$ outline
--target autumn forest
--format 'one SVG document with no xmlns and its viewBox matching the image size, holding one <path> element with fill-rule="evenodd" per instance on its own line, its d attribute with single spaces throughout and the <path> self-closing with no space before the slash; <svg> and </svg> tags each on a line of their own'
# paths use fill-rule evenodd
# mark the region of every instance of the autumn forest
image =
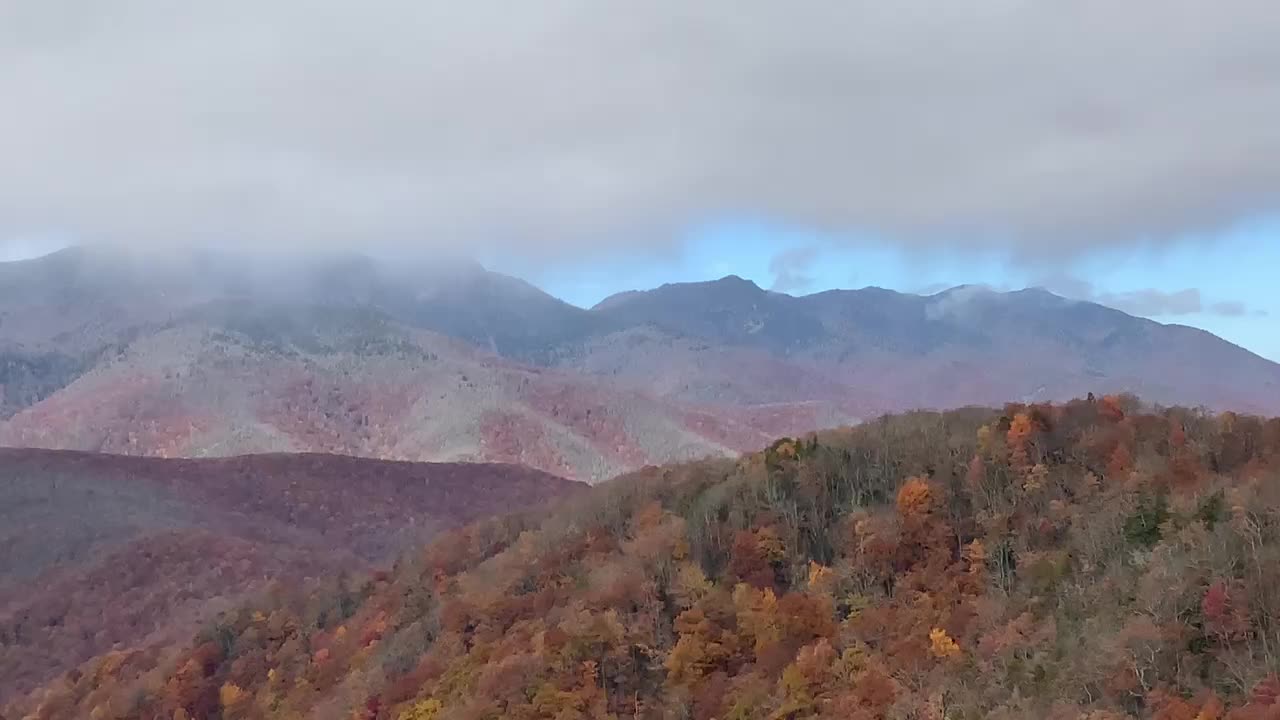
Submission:
<svg viewBox="0 0 1280 720">
<path fill-rule="evenodd" d="M 743 457 L 643 468 L 545 508 L 487 519 L 447 531 L 378 572 L 340 573 L 272 585 L 181 641 L 121 645 L 3 707 L 3 717 L 49 720 L 316 718 L 338 720 L 645 719 L 916 718 L 1160 718 L 1166 720 L 1280 718 L 1280 419 L 1149 407 L 1126 395 L 1069 402 L 888 416 L 858 426 L 785 439 Z M 17 629 L 0 626 L 0 642 Z"/>
</svg>

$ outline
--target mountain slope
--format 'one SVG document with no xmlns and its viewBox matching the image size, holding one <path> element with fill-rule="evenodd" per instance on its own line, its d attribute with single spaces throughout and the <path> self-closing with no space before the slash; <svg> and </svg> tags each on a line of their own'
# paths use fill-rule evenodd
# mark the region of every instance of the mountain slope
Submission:
<svg viewBox="0 0 1280 720">
<path fill-rule="evenodd" d="M 17 717 L 37 709 L 39 718 L 361 718 L 367 720 L 582 719 L 978 718 L 1259 720 L 1280 712 L 1276 642 L 1280 628 L 1280 419 L 1141 408 L 1132 399 L 1108 397 L 1095 401 L 893 416 L 855 428 L 780 441 L 746 457 L 648 469 L 597 487 L 547 513 L 485 522 L 450 532 L 367 582 L 283 588 L 229 610 L 203 631 L 174 644 L 139 642 L 96 659 L 11 707 Z"/>
<path fill-rule="evenodd" d="M 188 635 L 200 620 L 271 578 L 292 579 L 366 569 L 372 564 L 389 562 L 402 549 L 425 541 L 440 531 L 475 518 L 536 506 L 577 492 L 584 486 L 520 466 L 501 465 L 401 463 L 324 455 L 265 455 L 205 460 L 170 460 L 26 449 L 0 449 L 0 697 L 27 688 L 110 648 L 115 642 Z"/>
<path fill-rule="evenodd" d="M 0 444 L 176 457 L 272 452 L 329 452 L 391 459 L 518 462 L 575 478 L 600 480 L 658 457 L 688 459 L 744 449 L 768 436 L 750 426 L 666 403 L 639 392 L 572 375 L 527 367 L 484 353 L 456 341 L 396 323 L 377 310 L 365 307 L 255 306 L 239 301 L 203 305 L 139 338 L 41 402 L 24 408 L 0 426 Z"/>
<path fill-rule="evenodd" d="M 745 451 L 775 436 L 854 423 L 897 409 L 1000 403 L 1006 399 L 1059 400 L 1091 393 L 1137 393 L 1153 402 L 1267 413 L 1280 412 L 1280 366 L 1202 331 L 1157 323 L 1036 289 L 1007 293 L 966 286 L 924 297 L 871 288 L 795 297 L 767 291 L 737 277 L 619 294 L 586 311 L 566 304 L 526 283 L 464 262 L 392 267 L 358 256 L 260 259 L 204 254 L 149 258 L 98 249 L 72 249 L 42 259 L 0 265 L 0 443 L 157 455 L 203 455 L 269 451 L 324 451 L 403 459 L 516 461 L 590 481 L 652 463 Z"/>
<path fill-rule="evenodd" d="M 999 403 L 1008 397 L 1057 401 L 1085 394 L 1135 392 L 1153 401 L 1261 412 L 1280 412 L 1280 366 L 1205 332 L 1176 325 L 1164 325 L 1095 304 L 1068 300 L 1039 289 L 1002 293 L 976 287 L 960 287 L 930 296 L 917 296 L 873 288 L 796 297 L 765 291 L 737 277 L 713 282 L 676 285 L 610 298 L 595 309 L 625 327 L 648 326 L 656 333 L 640 342 L 627 330 L 564 353 L 558 365 L 598 374 L 611 373 L 643 384 L 643 377 L 662 377 L 662 367 L 673 363 L 694 368 L 683 375 L 684 385 L 663 387 L 662 395 L 683 400 L 717 386 L 730 402 L 760 402 L 758 374 L 770 375 L 790 400 L 821 401 L 837 416 L 867 417 L 866 411 Z"/>
</svg>

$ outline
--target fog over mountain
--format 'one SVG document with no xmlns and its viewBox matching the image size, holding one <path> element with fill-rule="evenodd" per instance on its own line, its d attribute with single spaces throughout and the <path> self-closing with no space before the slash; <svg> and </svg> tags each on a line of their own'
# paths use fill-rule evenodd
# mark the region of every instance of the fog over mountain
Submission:
<svg viewBox="0 0 1280 720">
<path fill-rule="evenodd" d="M 7 1 L 0 11 L 0 720 L 490 720 L 1076 719 L 1259 720 L 1280 718 L 1280 416 L 1280 5 L 1274 0 L 846 0 L 842 2 L 540 0 L 536 3 L 425 0 Z"/>
<path fill-rule="evenodd" d="M 250 452 L 320 451 L 409 460 L 489 460 L 519 462 L 571 477 L 595 481 L 647 463 L 735 453 L 781 435 L 858 422 L 891 410 L 1064 399 L 1095 393 L 1137 393 L 1150 401 L 1254 412 L 1280 411 L 1280 366 L 1200 330 L 1158 323 L 1035 288 L 1007 293 L 970 285 L 919 296 L 870 287 L 797 296 L 766 290 L 735 276 L 618 294 L 587 310 L 569 305 L 523 281 L 468 263 L 392 267 L 357 255 L 311 256 L 293 263 L 255 264 L 234 253 L 144 255 L 75 248 L 39 259 L 0 265 L 0 444 L 175 456 L 229 455 Z"/>
</svg>

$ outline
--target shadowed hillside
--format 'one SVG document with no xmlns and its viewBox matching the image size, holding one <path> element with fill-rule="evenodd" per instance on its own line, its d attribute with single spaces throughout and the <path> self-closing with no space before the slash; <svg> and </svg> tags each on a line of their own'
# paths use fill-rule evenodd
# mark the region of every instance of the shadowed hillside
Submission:
<svg viewBox="0 0 1280 720">
<path fill-rule="evenodd" d="M 195 622 L 270 578 L 299 579 L 365 569 L 462 522 L 539 505 L 577 491 L 581 485 L 520 466 L 402 463 L 323 455 L 268 455 L 205 460 L 168 460 L 56 451 L 0 449 L 0 696 L 41 681 L 121 642 L 132 643 L 143 637 L 179 637 L 189 633 Z"/>
</svg>

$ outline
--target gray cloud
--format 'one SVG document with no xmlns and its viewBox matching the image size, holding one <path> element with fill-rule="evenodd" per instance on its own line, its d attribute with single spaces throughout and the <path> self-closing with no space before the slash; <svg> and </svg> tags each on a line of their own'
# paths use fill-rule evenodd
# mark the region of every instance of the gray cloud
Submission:
<svg viewBox="0 0 1280 720">
<path fill-rule="evenodd" d="M 1239 301 L 1221 301 L 1207 303 L 1203 300 L 1202 293 L 1198 288 L 1187 288 L 1171 291 L 1149 288 L 1120 292 L 1098 291 L 1093 284 L 1070 275 L 1060 274 L 1043 279 L 1038 285 L 1068 298 L 1093 302 L 1111 307 L 1133 315 L 1144 316 L 1179 316 L 1206 313 L 1228 317 L 1243 316 L 1249 312 L 1245 304 Z"/>
<path fill-rule="evenodd" d="M 1069 255 L 1104 244 L 1141 241 L 1215 225 L 1280 204 L 1280 13 L 1273 0 L 1085 0 L 1063 3 L 1017 0 L 803 3 L 552 0 L 536 3 L 297 0 L 202 3 L 134 0 L 106 3 L 41 0 L 0 5 L 0 237 L 54 231 L 151 247 L 167 243 L 444 248 L 566 257 L 604 247 L 655 250 L 689 223 L 740 213 L 827 230 L 872 231 L 920 249 L 962 237 L 1021 256 Z"/>
<path fill-rule="evenodd" d="M 1248 314 L 1248 310 L 1244 303 L 1237 301 L 1225 301 L 1214 303 L 1210 306 L 1210 310 L 1215 314 L 1228 317 L 1240 317 Z"/>
<path fill-rule="evenodd" d="M 1096 296 L 1096 302 L 1118 309 L 1133 315 L 1148 316 L 1170 315 L 1175 316 L 1202 313 L 1204 307 L 1199 289 L 1190 288 L 1169 292 L 1149 288 L 1119 293 L 1104 293 Z"/>
<path fill-rule="evenodd" d="M 772 258 L 769 265 L 769 272 L 775 276 L 771 289 L 778 292 L 789 292 L 808 289 L 812 284 L 815 278 L 809 273 L 818 256 L 819 248 L 812 246 L 804 246 L 789 249 L 779 253 Z"/>
</svg>

